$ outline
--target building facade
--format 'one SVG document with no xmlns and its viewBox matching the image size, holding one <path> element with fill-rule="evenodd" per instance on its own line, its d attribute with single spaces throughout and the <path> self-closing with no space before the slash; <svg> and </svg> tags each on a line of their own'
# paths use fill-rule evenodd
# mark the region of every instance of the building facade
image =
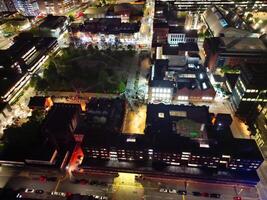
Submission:
<svg viewBox="0 0 267 200">
<path fill-rule="evenodd" d="M 16 10 L 16 8 L 14 2 L 11 0 L 0 0 L 0 12 L 6 12 L 4 11 L 15 12 Z"/>
<path fill-rule="evenodd" d="M 0 69 L 1 73 L 0 78 L 1 86 L 1 102 L 9 102 L 15 99 L 29 82 L 33 74 L 40 69 L 41 65 L 48 59 L 48 54 L 56 52 L 58 48 L 58 44 L 56 38 L 46 38 L 34 37 L 24 38 L 22 37 L 17 39 L 15 43 L 7 50 L 0 51 L 1 58 L 0 61 Z"/>
<path fill-rule="evenodd" d="M 37 0 L 38 2 L 39 8 L 41 13 L 45 14 L 62 15 L 66 12 L 73 8 L 77 6 L 80 6 L 82 2 L 82 0 Z"/>
<path fill-rule="evenodd" d="M 250 116 L 251 116 L 256 108 L 261 104 L 265 102 L 267 102 L 267 90 L 266 77 L 267 73 L 264 63 L 263 65 L 247 64 L 246 66 L 242 66 L 240 75 L 238 78 L 232 93 L 231 99 L 230 99 L 234 109 L 235 109 L 237 114 L 246 121 L 249 121 Z"/>
<path fill-rule="evenodd" d="M 246 63 L 260 64 L 267 63 L 267 57 L 265 56 L 267 53 L 267 48 L 263 40 L 258 38 L 244 37 L 237 38 L 235 37 L 216 37 L 212 38 L 206 38 L 203 45 L 206 57 L 205 60 L 205 66 L 209 68 L 209 70 L 214 71 L 218 68 L 229 67 L 233 67 L 237 69 L 240 66 Z"/>
<path fill-rule="evenodd" d="M 36 16 L 40 14 L 39 6 L 37 0 L 16 0 L 15 2 L 14 0 L 15 6 L 18 12 L 20 12 L 24 15 L 29 16 Z"/>
</svg>

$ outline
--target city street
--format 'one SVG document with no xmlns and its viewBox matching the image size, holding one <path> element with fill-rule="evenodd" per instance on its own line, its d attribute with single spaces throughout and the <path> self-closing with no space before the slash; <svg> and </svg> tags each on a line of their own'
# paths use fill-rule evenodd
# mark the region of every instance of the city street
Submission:
<svg viewBox="0 0 267 200">
<path fill-rule="evenodd" d="M 99 182 L 104 182 L 108 184 L 106 186 L 86 183 L 88 184 L 75 183 L 71 182 L 68 177 L 62 178 L 62 173 L 54 171 L 50 172 L 44 170 L 22 169 L 20 170 L 2 166 L 0 169 L 0 173 L 1 187 L 6 186 L 14 189 L 25 188 L 41 189 L 47 192 L 54 191 L 57 187 L 57 191 L 65 192 L 78 193 L 85 195 L 94 195 L 107 196 L 115 200 L 123 200 L 127 199 L 132 200 L 138 200 L 143 199 L 152 200 L 156 199 L 183 200 L 204 200 L 213 199 L 215 198 L 194 196 L 192 192 L 198 192 L 202 194 L 220 194 L 222 200 L 232 200 L 234 196 L 241 196 L 243 200 L 258 200 L 258 196 L 255 187 L 243 185 L 228 184 L 210 183 L 199 182 L 187 179 L 172 179 L 149 177 L 144 176 L 144 179 L 136 179 L 137 174 L 119 173 L 119 176 L 113 179 L 112 176 L 93 172 L 89 174 L 81 174 L 75 178 L 87 179 L 89 181 L 96 180 Z M 56 176 L 62 181 L 58 182 L 54 182 L 48 181 L 42 183 L 39 179 L 39 175 Z M 173 189 L 179 191 L 187 190 L 187 195 L 174 194 L 167 192 L 159 192 L 160 188 Z"/>
</svg>

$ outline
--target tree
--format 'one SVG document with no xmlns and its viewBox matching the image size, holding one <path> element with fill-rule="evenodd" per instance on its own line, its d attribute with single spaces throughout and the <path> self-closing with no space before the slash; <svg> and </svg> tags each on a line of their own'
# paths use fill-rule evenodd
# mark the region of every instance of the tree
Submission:
<svg viewBox="0 0 267 200">
<path fill-rule="evenodd" d="M 11 34 L 9 33 L 14 34 L 18 33 L 19 29 L 15 26 L 9 23 L 6 23 L 5 27 L 3 29 L 4 34 Z"/>
<path fill-rule="evenodd" d="M 118 87 L 118 92 L 121 93 L 125 92 L 126 88 L 126 86 L 124 82 L 122 81 L 120 81 Z"/>
<path fill-rule="evenodd" d="M 69 21 L 71 22 L 75 21 L 75 17 L 71 14 L 69 16 Z"/>
</svg>

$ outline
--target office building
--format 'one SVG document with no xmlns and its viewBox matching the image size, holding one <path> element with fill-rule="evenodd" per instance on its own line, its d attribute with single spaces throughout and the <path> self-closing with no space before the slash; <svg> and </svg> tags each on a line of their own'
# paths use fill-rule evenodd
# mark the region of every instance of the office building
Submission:
<svg viewBox="0 0 267 200">
<path fill-rule="evenodd" d="M 51 143 L 55 145 L 58 149 L 63 151 L 70 148 L 71 147 L 75 140 L 73 135 L 76 128 L 79 122 L 81 110 L 81 108 L 80 104 L 71 104 L 55 103 L 49 111 L 43 124 L 43 128 L 42 130 L 44 134 L 48 137 Z"/>
<path fill-rule="evenodd" d="M 243 37 L 252 35 L 250 31 L 253 31 L 249 27 L 241 17 L 231 10 L 222 8 L 217 6 L 212 6 L 207 9 L 202 15 L 205 22 L 211 35 L 215 37 L 223 36 L 226 37 Z"/>
<path fill-rule="evenodd" d="M 30 37 L 26 36 L 19 36 L 11 47 L 6 50 L 0 50 L 0 67 L 1 75 L 0 73 L 1 92 L 0 90 L 1 98 L 1 102 L 10 102 L 15 99 L 29 82 L 33 74 L 39 70 L 41 66 L 47 59 L 50 53 L 54 53 L 58 48 L 58 44 L 55 38 Z"/>
<path fill-rule="evenodd" d="M 66 16 L 58 16 L 48 15 L 44 20 L 38 27 L 40 32 L 42 36 L 59 38 L 63 32 L 67 30 L 68 21 Z"/>
<path fill-rule="evenodd" d="M 141 161 L 144 168 L 140 169 L 145 172 L 149 168 L 147 163 L 161 163 L 168 166 L 204 169 L 223 170 L 236 173 L 243 172 L 245 175 L 248 171 L 254 173 L 263 161 L 263 159 L 254 140 L 238 139 L 233 139 L 229 126 L 231 122 L 231 116 L 219 115 L 214 125 L 211 121 L 211 116 L 208 111 L 208 107 L 185 106 L 156 104 L 149 104 L 147 108 L 146 135 L 135 135 L 129 136 L 120 134 L 90 133 L 85 136 L 82 146 L 85 157 L 84 162 L 79 168 L 86 168 L 89 160 L 101 161 L 107 161 L 107 166 L 100 165 L 103 168 L 111 166 L 108 161 L 115 162 L 120 167 L 120 162 L 124 162 L 124 168 L 129 163 Z M 128 170 L 136 170 L 132 168 Z"/>
<path fill-rule="evenodd" d="M 71 9 L 77 6 L 80 6 L 82 2 L 82 0 L 37 0 L 40 12 L 44 14 L 62 15 Z"/>
<path fill-rule="evenodd" d="M 23 15 L 30 16 L 36 16 L 40 14 L 39 6 L 37 0 L 15 0 L 14 3 L 16 8 L 18 12 L 22 13 Z"/>
<path fill-rule="evenodd" d="M 235 109 L 237 115 L 244 119 L 245 121 L 249 120 L 250 116 L 259 105 L 267 101 L 267 84 L 266 80 L 267 74 L 266 64 L 258 65 L 260 64 L 251 64 L 247 63 L 246 65 L 240 67 L 240 75 L 238 78 L 234 88 L 232 92 L 232 95 L 230 99 L 234 109 Z"/>
<path fill-rule="evenodd" d="M 15 12 L 16 10 L 14 3 L 12 0 L 0 0 L 0 12 Z"/>
<path fill-rule="evenodd" d="M 148 97 L 151 102 L 159 102 L 170 103 L 174 101 L 187 101 L 191 102 L 198 101 L 213 101 L 216 93 L 212 86 L 210 82 L 203 66 L 198 64 L 189 64 L 182 66 L 178 66 L 170 65 L 168 60 L 156 60 L 154 64 L 151 69 L 151 77 L 149 83 L 149 88 Z"/>
<path fill-rule="evenodd" d="M 205 66 L 209 68 L 209 70 L 214 71 L 218 68 L 227 66 L 228 67 L 233 67 L 237 69 L 240 66 L 246 63 L 252 63 L 256 65 L 259 64 L 267 63 L 267 58 L 266 56 L 267 52 L 267 48 L 265 44 L 263 39 L 247 37 L 213 37 L 211 38 L 206 38 L 203 45 L 206 57 L 205 62 Z"/>
<path fill-rule="evenodd" d="M 212 5 L 221 6 L 225 7 L 228 9 L 233 9 L 237 7 L 239 7 L 245 10 L 251 11 L 257 9 L 261 10 L 263 11 L 267 9 L 267 4 L 266 0 L 260 1 L 261 0 L 257 1 L 237 0 L 189 0 L 187 1 L 183 0 L 179 0 L 173 1 L 169 0 L 168 3 L 169 3 L 178 10 L 181 11 L 200 11 L 200 12 L 204 11 Z M 156 1 L 160 1 L 162 0 L 158 0 Z"/>
<path fill-rule="evenodd" d="M 168 34 L 168 38 L 167 40 L 169 45 L 174 46 L 179 46 L 180 43 L 188 43 L 193 42 L 197 43 L 198 39 L 198 37 L 197 30 L 185 30 L 184 27 L 170 27 L 169 30 Z"/>
</svg>

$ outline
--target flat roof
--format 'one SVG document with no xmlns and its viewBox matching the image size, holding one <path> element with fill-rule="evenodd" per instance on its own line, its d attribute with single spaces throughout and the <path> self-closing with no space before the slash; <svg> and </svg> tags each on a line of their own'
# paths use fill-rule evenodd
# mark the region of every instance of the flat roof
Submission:
<svg viewBox="0 0 267 200">
<path fill-rule="evenodd" d="M 257 38 L 249 37 L 222 37 L 220 38 L 223 43 L 223 46 L 227 48 L 227 50 L 231 50 L 246 51 L 262 51 L 267 53 L 267 48 L 261 39 Z"/>
<path fill-rule="evenodd" d="M 163 45 L 163 55 L 178 55 L 179 53 L 179 51 L 199 51 L 198 44 L 193 42 L 190 42 L 186 43 L 179 43 L 178 46 L 171 46 L 167 44 L 165 45 Z"/>
<path fill-rule="evenodd" d="M 58 16 L 48 15 L 44 20 L 39 26 L 39 28 L 42 28 L 55 29 L 59 27 L 63 26 L 63 25 L 67 19 L 67 17 L 65 16 Z"/>
</svg>

